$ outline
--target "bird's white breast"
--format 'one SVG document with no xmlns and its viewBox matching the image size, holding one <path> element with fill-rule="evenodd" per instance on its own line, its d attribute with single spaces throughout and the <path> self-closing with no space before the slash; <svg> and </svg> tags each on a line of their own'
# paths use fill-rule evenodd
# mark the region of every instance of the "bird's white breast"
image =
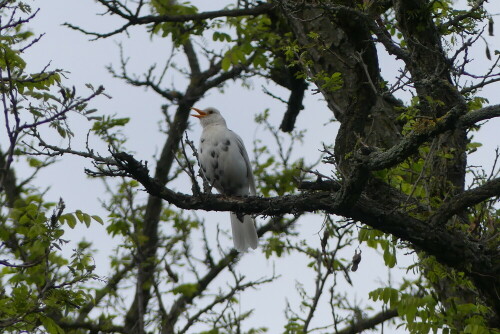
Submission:
<svg viewBox="0 0 500 334">
<path fill-rule="evenodd" d="M 229 195 L 238 195 L 240 196 L 247 195 L 249 191 L 249 173 L 247 165 L 241 151 L 237 135 L 226 127 L 219 125 L 214 125 L 205 127 L 202 134 L 199 153 L 200 163 L 205 174 L 210 183 L 221 193 Z"/>
</svg>

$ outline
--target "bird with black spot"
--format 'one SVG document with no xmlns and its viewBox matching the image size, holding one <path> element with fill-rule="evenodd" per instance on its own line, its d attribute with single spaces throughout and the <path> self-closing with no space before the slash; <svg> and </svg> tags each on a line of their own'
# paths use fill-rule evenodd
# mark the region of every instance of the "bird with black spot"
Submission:
<svg viewBox="0 0 500 334">
<path fill-rule="evenodd" d="M 199 153 L 199 161 L 204 174 L 208 181 L 219 193 L 229 196 L 241 196 L 256 195 L 255 183 L 247 151 L 240 136 L 228 128 L 225 120 L 217 109 L 213 108 L 203 109 L 191 108 L 198 113 L 191 115 L 199 119 L 203 129 L 200 140 Z M 231 212 L 230 215 L 234 247 L 241 252 L 245 251 L 249 248 L 256 249 L 258 244 L 258 239 L 254 219 L 250 216 Z"/>
</svg>

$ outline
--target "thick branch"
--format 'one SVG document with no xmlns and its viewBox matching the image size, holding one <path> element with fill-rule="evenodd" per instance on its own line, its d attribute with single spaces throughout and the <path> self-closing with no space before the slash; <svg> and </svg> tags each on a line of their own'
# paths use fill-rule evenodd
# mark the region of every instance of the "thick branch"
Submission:
<svg viewBox="0 0 500 334">
<path fill-rule="evenodd" d="M 372 170 L 378 170 L 391 167 L 403 161 L 414 153 L 424 143 L 442 133 L 462 127 L 470 127 L 481 121 L 493 118 L 500 116 L 500 105 L 493 105 L 468 113 L 458 106 L 453 108 L 443 117 L 435 121 L 424 123 L 416 129 L 413 133 L 401 140 L 398 144 L 383 152 L 374 152 L 369 155 L 367 161 L 367 169 Z"/>
<path fill-rule="evenodd" d="M 199 63 L 198 58 L 191 41 L 189 39 L 184 43 L 183 47 L 188 61 L 192 76 L 196 76 L 200 75 L 201 72 Z"/>
<path fill-rule="evenodd" d="M 491 274 L 500 268 L 493 269 L 492 259 L 485 254 L 484 246 L 470 241 L 460 234 L 445 229 L 439 226 L 431 226 L 426 222 L 417 219 L 394 207 L 382 207 L 379 198 L 372 199 L 362 195 L 353 207 L 338 206 L 336 192 L 322 191 L 268 198 L 250 197 L 245 198 L 229 197 L 218 195 L 204 195 L 196 197 L 176 192 L 164 187 L 156 181 L 148 176 L 148 170 L 129 155 L 122 152 L 114 156 L 123 164 L 122 168 L 145 187 L 148 193 L 163 199 L 183 209 L 199 209 L 209 211 L 228 211 L 266 215 L 280 215 L 321 210 L 329 213 L 348 217 L 412 243 L 418 248 L 436 256 L 441 262 L 463 271 L 470 272 L 471 268 L 476 271 Z"/>
<path fill-rule="evenodd" d="M 168 189 L 149 177 L 147 169 L 130 156 L 124 153 L 119 153 L 114 156 L 122 164 L 121 168 L 142 184 L 150 194 L 163 199 L 181 208 L 188 209 L 200 209 L 210 211 L 227 211 L 268 215 L 282 215 L 288 213 L 313 212 L 319 210 L 329 213 L 347 217 L 412 243 L 414 247 L 436 257 L 439 262 L 466 273 L 472 278 L 485 297 L 487 303 L 500 313 L 500 305 L 495 292 L 499 285 L 500 267 L 498 250 L 488 248 L 486 244 L 469 240 L 464 234 L 451 230 L 447 230 L 443 225 L 433 225 L 413 217 L 394 205 L 385 206 L 378 195 L 374 198 L 370 198 L 365 195 L 360 197 L 356 203 L 350 207 L 338 205 L 339 194 L 335 192 L 321 191 L 270 198 L 249 197 L 245 198 L 228 198 L 216 195 L 190 196 L 174 192 Z M 193 299 L 186 299 L 180 301 L 172 320 L 177 318 L 178 314 L 186 304 L 190 303 Z"/>
<path fill-rule="evenodd" d="M 101 33 L 89 31 L 69 23 L 64 23 L 65 26 L 83 33 L 87 35 L 93 36 L 97 39 L 102 38 L 106 38 L 126 31 L 129 27 L 137 25 L 157 24 L 166 22 L 179 23 L 191 21 L 199 21 L 224 17 L 256 16 L 267 13 L 275 7 L 275 4 L 269 3 L 265 3 L 254 7 L 234 9 L 228 9 L 213 11 L 209 11 L 195 14 L 179 15 L 153 15 L 139 16 L 138 12 L 125 11 L 112 5 L 106 0 L 97 0 L 103 5 L 113 14 L 119 16 L 127 21 L 127 23 L 120 27 L 108 33 Z"/>
<path fill-rule="evenodd" d="M 127 15 L 126 13 L 122 12 L 114 11 L 114 13 L 129 21 L 133 24 L 153 24 L 169 22 L 179 22 L 198 21 L 223 17 L 257 16 L 268 12 L 274 8 L 276 4 L 268 3 L 264 3 L 254 7 L 234 9 L 228 9 L 204 12 L 196 14 L 178 15 L 149 15 L 140 17 Z"/>
<path fill-rule="evenodd" d="M 461 22 L 469 18 L 473 18 L 477 15 L 477 11 L 482 9 L 483 6 L 486 1 L 487 0 L 478 0 L 470 9 L 464 13 L 461 14 L 454 17 L 440 26 L 441 29 L 449 29 L 450 26 L 455 26 Z"/>
<path fill-rule="evenodd" d="M 389 309 L 391 310 L 382 311 L 369 318 L 361 319 L 355 323 L 351 326 L 343 329 L 335 333 L 337 334 L 353 334 L 362 333 L 366 330 L 372 329 L 378 325 L 390 319 L 398 316 L 397 309 Z"/>
<path fill-rule="evenodd" d="M 482 185 L 464 192 L 453 197 L 441 205 L 437 211 L 429 220 L 431 224 L 444 224 L 454 215 L 464 211 L 468 208 L 484 201 L 488 199 L 500 196 L 500 178 L 496 178 Z"/>
<path fill-rule="evenodd" d="M 378 25 L 372 17 L 367 13 L 354 8 L 352 8 L 342 5 L 327 3 L 329 4 L 321 3 L 320 5 L 316 4 L 310 4 L 306 7 L 315 8 L 320 8 L 326 11 L 334 14 L 357 17 L 367 24 L 368 26 L 373 32 L 389 53 L 406 62 L 410 62 L 410 54 L 395 43 L 383 26 Z"/>
<path fill-rule="evenodd" d="M 468 113 L 461 117 L 459 122 L 465 126 L 468 127 L 472 126 L 482 121 L 487 120 L 498 117 L 500 117 L 500 104 L 488 106 Z"/>
<path fill-rule="evenodd" d="M 467 111 L 457 105 L 449 111 L 446 115 L 434 121 L 425 122 L 415 126 L 416 128 L 412 134 L 401 140 L 401 142 L 384 152 L 376 152 L 372 153 L 368 156 L 367 167 L 370 170 L 378 170 L 391 167 L 403 161 L 413 154 L 424 143 L 434 137 L 447 131 L 456 129 L 460 123 L 459 121 L 461 116 Z"/>
<path fill-rule="evenodd" d="M 89 322 L 59 322 L 58 325 L 62 328 L 66 330 L 79 330 L 84 329 L 89 330 L 89 333 L 120 333 L 125 334 L 129 332 L 123 326 L 119 326 L 111 324 L 96 324 Z"/>
</svg>

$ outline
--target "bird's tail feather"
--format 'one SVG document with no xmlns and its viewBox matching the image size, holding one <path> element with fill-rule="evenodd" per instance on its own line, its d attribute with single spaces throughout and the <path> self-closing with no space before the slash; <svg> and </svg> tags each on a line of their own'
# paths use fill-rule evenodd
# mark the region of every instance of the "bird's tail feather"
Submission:
<svg viewBox="0 0 500 334">
<path fill-rule="evenodd" d="M 232 231 L 234 246 L 237 250 L 241 252 L 246 251 L 249 247 L 256 250 L 258 243 L 258 238 L 255 226 L 254 220 L 251 216 L 247 215 L 243 215 L 243 221 L 241 221 L 235 213 L 230 213 Z"/>
</svg>

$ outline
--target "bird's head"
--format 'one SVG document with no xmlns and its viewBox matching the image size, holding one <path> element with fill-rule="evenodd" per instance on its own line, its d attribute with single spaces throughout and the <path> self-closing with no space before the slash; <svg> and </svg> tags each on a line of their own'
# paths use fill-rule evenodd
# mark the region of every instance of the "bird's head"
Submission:
<svg viewBox="0 0 500 334">
<path fill-rule="evenodd" d="M 198 113 L 199 114 L 192 114 L 191 116 L 195 117 L 199 119 L 200 119 L 201 125 L 204 127 L 208 125 L 215 124 L 227 125 L 226 124 L 226 122 L 217 109 L 211 107 L 203 110 L 196 108 L 190 108 Z"/>
</svg>

